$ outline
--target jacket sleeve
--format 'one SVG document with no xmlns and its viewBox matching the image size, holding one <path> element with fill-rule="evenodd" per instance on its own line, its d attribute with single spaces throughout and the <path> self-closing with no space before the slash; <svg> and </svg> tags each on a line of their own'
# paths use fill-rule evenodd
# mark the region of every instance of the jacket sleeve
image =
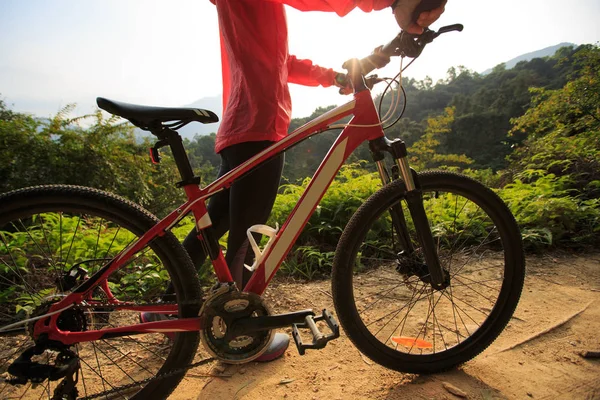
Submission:
<svg viewBox="0 0 600 400">
<path fill-rule="evenodd" d="M 285 4 L 301 11 L 319 11 L 334 12 L 341 16 L 344 16 L 357 7 L 366 12 L 383 9 L 390 6 L 394 0 L 263 0 Z"/>
<path fill-rule="evenodd" d="M 294 56 L 290 55 L 287 62 L 288 68 L 288 82 L 308 86 L 319 86 L 328 87 L 333 85 L 335 81 L 336 72 L 332 69 L 321 67 L 312 63 L 312 61 L 305 59 L 298 59 Z"/>
</svg>

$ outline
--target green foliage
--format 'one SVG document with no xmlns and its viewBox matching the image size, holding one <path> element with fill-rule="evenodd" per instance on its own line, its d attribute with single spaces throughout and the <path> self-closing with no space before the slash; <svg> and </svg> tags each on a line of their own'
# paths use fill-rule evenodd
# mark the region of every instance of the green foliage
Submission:
<svg viewBox="0 0 600 400">
<path fill-rule="evenodd" d="M 527 140 L 510 155 L 511 166 L 507 172 L 510 176 L 530 182 L 535 181 L 538 175 L 552 174 L 561 177 L 568 177 L 568 188 L 577 190 L 583 198 L 592 199 L 600 197 L 600 191 L 597 183 L 600 178 L 600 48 L 591 46 L 586 46 L 576 53 L 575 57 L 580 68 L 570 81 L 561 89 L 553 90 L 533 89 L 533 106 L 521 117 L 513 120 L 514 126 L 510 133 L 527 135 Z"/>
<path fill-rule="evenodd" d="M 490 188 L 499 188 L 503 186 L 502 175 L 498 172 L 494 172 L 491 168 L 485 169 L 474 169 L 469 168 L 461 170 L 461 173 L 466 175 L 480 182 L 486 186 Z"/>
<path fill-rule="evenodd" d="M 305 278 L 329 275 L 334 251 L 340 235 L 351 216 L 362 203 L 373 193 L 382 186 L 378 175 L 365 171 L 361 164 L 344 165 L 338 176 L 332 183 L 299 237 L 293 250 L 282 268 L 285 273 Z M 288 184 L 284 186 L 276 201 L 268 223 L 271 227 L 278 223 L 281 227 L 287 217 L 297 204 L 301 195 L 310 182 L 307 178 L 301 185 Z"/>
<path fill-rule="evenodd" d="M 528 247 L 536 249 L 545 248 L 549 246 L 574 246 L 597 243 L 600 236 L 600 199 L 584 199 L 568 187 L 572 186 L 571 178 L 566 176 L 558 177 L 552 174 L 545 175 L 543 171 L 527 171 L 531 175 L 535 175 L 537 179 L 531 183 L 525 183 L 519 180 L 505 186 L 499 193 L 509 206 L 521 228 L 524 242 Z"/>
<path fill-rule="evenodd" d="M 335 251 L 323 251 L 317 246 L 295 246 L 293 251 L 283 263 L 280 269 L 281 272 L 286 275 L 308 280 L 312 280 L 329 276 L 331 272 L 331 268 Z"/>
<path fill-rule="evenodd" d="M 450 68 L 446 79 L 439 81 L 434 85 L 430 77 L 420 82 L 413 79 L 403 78 L 403 86 L 407 94 L 407 104 L 403 125 L 397 124 L 385 133 L 390 137 L 401 137 L 411 145 L 425 132 L 427 119 L 433 116 L 442 115 L 447 107 L 455 107 L 455 117 L 450 131 L 438 149 L 439 154 L 463 154 L 474 161 L 473 167 L 498 170 L 508 166 L 505 158 L 511 151 L 511 146 L 518 145 L 527 136 L 521 134 L 507 137 L 510 126 L 510 119 L 521 116 L 529 105 L 531 99 L 530 86 L 553 89 L 561 88 L 567 81 L 569 76 L 582 68 L 576 56 L 577 49 L 569 48 L 561 48 L 554 57 L 539 58 L 526 62 L 521 62 L 511 69 L 506 69 L 504 65 L 499 65 L 489 74 L 483 75 L 470 71 L 464 67 Z M 384 109 L 389 108 L 390 98 L 384 99 Z"/>
<path fill-rule="evenodd" d="M 48 290 L 48 280 L 53 281 L 74 266 L 80 266 L 86 268 L 90 276 L 106 263 L 103 259 L 112 257 L 121 249 L 126 248 L 136 237 L 130 232 L 105 220 L 97 218 L 83 218 L 55 213 L 44 213 L 22 223 L 27 225 L 15 227 L 6 226 L 4 231 L 0 231 L 0 258 L 10 257 L 12 265 L 18 265 L 21 269 L 17 271 L 6 263 L 0 264 L 0 272 L 4 283 L 0 283 L 0 303 L 14 301 L 14 296 L 19 288 L 14 285 L 6 286 L 7 282 L 27 281 L 31 290 L 39 288 L 38 296 L 27 295 L 18 299 L 19 304 L 27 313 L 40 304 L 42 299 L 61 292 L 57 286 Z M 133 258 L 132 262 L 109 278 L 109 285 L 114 294 L 122 300 L 162 295 L 169 274 L 152 251 L 145 251 Z"/>
<path fill-rule="evenodd" d="M 218 167 L 220 163 L 220 157 L 214 151 L 216 135 L 214 132 L 209 135 L 196 135 L 191 141 L 187 139 L 184 140 L 184 145 L 187 151 L 190 163 L 196 174 L 202 177 L 204 181 L 209 182 L 213 180 L 216 176 Z"/>
<path fill-rule="evenodd" d="M 149 162 L 147 149 L 151 144 L 146 141 L 140 142 L 135 138 L 133 128 L 127 124 L 118 124 L 116 116 L 105 120 L 100 110 L 93 114 L 75 118 L 66 117 L 72 110 L 72 106 L 67 106 L 50 120 L 39 120 L 24 114 L 2 112 L 3 117 L 0 121 L 0 193 L 27 186 L 56 183 L 73 184 L 95 187 L 122 195 L 160 215 L 182 201 L 182 194 L 171 189 L 177 178 L 176 168 L 171 157 L 166 153 L 159 168 Z"/>
<path fill-rule="evenodd" d="M 447 78 L 434 84 L 430 78 L 419 82 L 403 77 L 408 100 L 404 118 L 386 132 L 389 138 L 402 138 L 408 144 L 411 166 L 420 169 L 437 168 L 459 170 L 498 190 L 516 216 L 528 248 L 539 249 L 557 246 L 597 245 L 600 240 L 600 51 L 597 46 L 584 45 L 577 48 L 563 48 L 553 57 L 522 62 L 510 70 L 501 64 L 488 75 L 480 75 L 461 67 L 449 69 Z M 118 193 L 161 215 L 183 201 L 183 192 L 172 188 L 178 177 L 171 155 L 166 150 L 159 168 L 148 163 L 147 150 L 152 141 L 136 138 L 132 126 L 117 123 L 115 118 L 104 119 L 100 112 L 80 118 L 68 118 L 69 106 L 49 121 L 11 111 L 0 99 L 0 192 L 37 184 L 56 183 L 82 184 Z M 363 162 L 371 158 L 367 145 L 362 145 L 354 153 L 321 201 L 282 268 L 284 273 L 308 279 L 328 276 L 336 243 L 350 216 L 381 185 L 373 165 Z M 283 184 L 268 225 L 283 224 L 297 202 L 339 131 L 313 136 L 286 152 Z M 185 141 L 192 165 L 206 183 L 215 177 L 220 159 L 214 152 L 214 133 Z M 443 201 L 438 201 L 435 209 L 429 209 L 435 232 L 445 232 L 445 222 L 453 219 Z M 290 131 L 332 108 L 318 108 L 310 117 L 292 120 Z M 194 224 L 186 218 L 173 232 L 182 240 Z M 10 237 L 11 243 L 21 246 L 25 237 Z M 205 280 L 212 276 L 208 264 L 201 271 Z M 128 277 L 132 286 L 140 283 L 135 274 Z M 390 98 L 385 97 L 382 110 L 389 108 Z M 388 228 L 383 220 L 381 232 Z M 6 290 L 0 296 L 10 296 Z"/>
<path fill-rule="evenodd" d="M 429 118 L 427 122 L 428 124 L 424 135 L 410 147 L 408 151 L 410 156 L 411 165 L 419 170 L 443 167 L 463 167 L 472 163 L 473 161 L 464 155 L 450 154 L 444 154 L 439 151 L 440 144 L 451 131 L 451 126 L 454 120 L 454 108 L 447 108 L 443 114 L 437 117 Z"/>
</svg>

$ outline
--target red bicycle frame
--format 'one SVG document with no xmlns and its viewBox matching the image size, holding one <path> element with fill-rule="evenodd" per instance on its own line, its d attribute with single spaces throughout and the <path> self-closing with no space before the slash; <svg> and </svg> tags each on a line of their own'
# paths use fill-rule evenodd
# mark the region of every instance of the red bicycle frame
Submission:
<svg viewBox="0 0 600 400">
<path fill-rule="evenodd" d="M 156 236 L 161 236 L 188 214 L 193 214 L 198 232 L 212 225 L 206 207 L 206 200 L 217 192 L 228 188 L 238 179 L 267 160 L 311 136 L 329 129 L 333 123 L 350 115 L 354 116 L 332 145 L 297 204 L 273 239 L 272 244 L 265 253 L 250 280 L 242 291 L 262 294 L 275 274 L 331 183 L 345 161 L 361 143 L 383 137 L 383 130 L 370 91 L 364 90 L 354 95 L 354 99 L 327 112 L 297 129 L 285 138 L 271 146 L 202 189 L 194 183 L 183 186 L 188 200 L 122 251 L 117 256 L 71 293 L 50 308 L 49 313 L 58 312 L 50 316 L 50 324 L 39 321 L 35 324 L 34 335 L 47 334 L 49 339 L 58 341 L 68 345 L 81 342 L 97 340 L 106 337 L 156 332 L 172 332 L 195 331 L 202 329 L 198 318 L 189 318 L 166 321 L 142 323 L 129 326 L 79 332 L 65 332 L 58 329 L 57 321 L 60 311 L 83 302 L 92 306 L 91 293 L 99 285 L 106 294 L 110 304 L 119 309 L 173 314 L 177 312 L 175 305 L 138 306 L 120 301 L 111 293 L 107 283 L 110 275 L 121 267 L 136 253 L 141 250 Z M 222 251 L 218 255 L 212 262 L 218 280 L 222 283 L 233 282 Z"/>
</svg>

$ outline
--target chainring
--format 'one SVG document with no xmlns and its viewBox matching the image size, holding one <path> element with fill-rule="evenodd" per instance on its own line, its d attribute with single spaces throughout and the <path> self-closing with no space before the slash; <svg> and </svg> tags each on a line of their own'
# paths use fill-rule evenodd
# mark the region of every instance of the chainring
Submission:
<svg viewBox="0 0 600 400">
<path fill-rule="evenodd" d="M 265 352 L 273 338 L 275 331 L 271 330 L 257 332 L 231 337 L 227 333 L 228 328 L 236 319 L 271 315 L 271 311 L 259 295 L 233 290 L 218 294 L 206 301 L 200 314 L 202 330 L 200 330 L 201 342 L 208 352 L 213 356 L 223 362 L 231 364 L 245 363 L 254 360 Z"/>
</svg>

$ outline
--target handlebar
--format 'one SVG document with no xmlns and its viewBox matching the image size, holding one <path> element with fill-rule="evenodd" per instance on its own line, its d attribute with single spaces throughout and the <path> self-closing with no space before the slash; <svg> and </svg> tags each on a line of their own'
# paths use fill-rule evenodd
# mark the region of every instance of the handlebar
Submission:
<svg viewBox="0 0 600 400">
<path fill-rule="evenodd" d="M 341 67 L 348 70 L 348 75 L 356 85 L 356 79 L 361 76 L 364 77 L 374 70 L 381 68 L 388 64 L 392 56 L 398 56 L 416 58 L 421 54 L 425 46 L 444 33 L 463 30 L 463 24 L 454 24 L 440 28 L 437 32 L 427 29 L 420 35 L 411 34 L 401 31 L 393 40 L 386 44 L 375 49 L 372 54 L 362 59 L 352 59 L 345 62 Z M 355 85 L 355 90 L 359 88 Z"/>
<path fill-rule="evenodd" d="M 410 34 L 403 31 L 398 34 L 393 40 L 380 48 L 380 53 L 388 57 L 397 56 L 405 56 L 415 58 L 419 56 L 426 45 L 430 43 L 441 34 L 453 31 L 463 31 L 463 24 L 454 24 L 440 28 L 437 32 L 427 29 L 425 29 L 423 33 L 419 35 Z"/>
</svg>

